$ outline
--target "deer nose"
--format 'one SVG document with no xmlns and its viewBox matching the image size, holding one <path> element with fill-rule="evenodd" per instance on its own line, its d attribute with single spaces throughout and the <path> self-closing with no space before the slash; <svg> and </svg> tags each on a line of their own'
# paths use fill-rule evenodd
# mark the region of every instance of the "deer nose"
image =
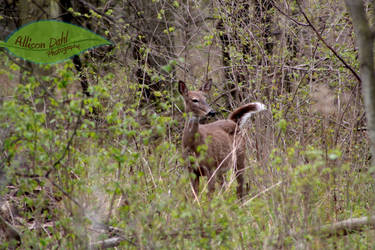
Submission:
<svg viewBox="0 0 375 250">
<path fill-rule="evenodd" d="M 210 110 L 207 115 L 212 117 L 216 115 L 216 112 L 214 110 Z"/>
</svg>

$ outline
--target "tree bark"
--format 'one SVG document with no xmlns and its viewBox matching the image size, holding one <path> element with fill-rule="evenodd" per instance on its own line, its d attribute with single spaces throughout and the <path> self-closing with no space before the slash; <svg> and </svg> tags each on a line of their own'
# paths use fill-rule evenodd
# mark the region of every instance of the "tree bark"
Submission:
<svg viewBox="0 0 375 250">
<path fill-rule="evenodd" d="M 375 80 L 374 57 L 373 48 L 374 50 L 374 34 L 367 18 L 363 1 L 345 0 L 347 8 L 352 19 L 353 25 L 356 35 L 359 53 L 360 73 L 362 81 L 362 93 L 364 101 L 367 119 L 367 129 L 369 138 L 370 150 L 372 156 L 371 161 L 371 167 L 375 167 Z"/>
</svg>

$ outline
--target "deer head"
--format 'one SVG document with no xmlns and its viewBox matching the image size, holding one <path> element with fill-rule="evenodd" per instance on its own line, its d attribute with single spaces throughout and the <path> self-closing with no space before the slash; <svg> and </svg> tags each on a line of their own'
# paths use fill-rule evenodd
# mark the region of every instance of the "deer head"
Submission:
<svg viewBox="0 0 375 250">
<path fill-rule="evenodd" d="M 186 85 L 183 81 L 179 81 L 179 85 L 178 87 L 179 93 L 183 96 L 185 105 L 185 112 L 188 113 L 192 113 L 193 117 L 197 118 L 201 118 L 207 116 L 213 116 L 215 115 L 215 111 L 207 104 L 206 99 L 206 95 L 210 90 L 212 85 L 212 81 L 211 79 L 202 85 L 198 91 L 189 91 Z"/>
</svg>

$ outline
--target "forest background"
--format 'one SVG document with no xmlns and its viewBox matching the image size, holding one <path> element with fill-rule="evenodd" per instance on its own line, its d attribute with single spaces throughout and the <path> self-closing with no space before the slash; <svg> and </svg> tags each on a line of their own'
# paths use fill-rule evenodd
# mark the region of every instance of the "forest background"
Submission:
<svg viewBox="0 0 375 250">
<path fill-rule="evenodd" d="M 374 188 L 372 161 L 363 93 L 366 86 L 361 80 L 356 37 L 350 15 L 344 1 L 314 0 L 291 1 L 277 0 L 213 0 L 114 0 L 110 1 L 92 0 L 5 0 L 0 3 L 0 39 L 4 40 L 13 31 L 29 22 L 47 19 L 61 20 L 87 28 L 111 41 L 114 45 L 94 49 L 59 64 L 37 65 L 12 56 L 3 48 L 0 53 L 0 247 L 5 248 L 106 248 L 110 247 L 150 249 L 161 248 L 240 248 L 332 248 L 367 249 L 375 245 Z M 211 199 L 207 197 L 204 181 L 197 197 L 193 196 L 189 178 L 181 153 L 181 136 L 184 125 L 183 102 L 177 91 L 177 80 L 184 80 L 192 90 L 209 79 L 213 80 L 214 88 L 209 97 L 209 104 L 219 113 L 215 119 L 226 117 L 231 110 L 245 103 L 256 101 L 266 104 L 268 110 L 253 116 L 246 128 L 247 161 L 245 173 L 246 195 L 242 201 L 236 197 L 234 175 L 228 172 L 225 186 L 217 190 Z M 365 1 L 363 6 L 369 22 L 373 21 L 373 1 Z"/>
</svg>

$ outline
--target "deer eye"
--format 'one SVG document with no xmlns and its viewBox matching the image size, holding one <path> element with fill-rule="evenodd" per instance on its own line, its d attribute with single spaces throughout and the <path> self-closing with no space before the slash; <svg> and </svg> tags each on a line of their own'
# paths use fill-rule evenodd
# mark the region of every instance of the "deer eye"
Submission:
<svg viewBox="0 0 375 250">
<path fill-rule="evenodd" d="M 198 103 L 200 101 L 197 99 L 192 99 L 193 104 L 194 103 Z"/>
</svg>

